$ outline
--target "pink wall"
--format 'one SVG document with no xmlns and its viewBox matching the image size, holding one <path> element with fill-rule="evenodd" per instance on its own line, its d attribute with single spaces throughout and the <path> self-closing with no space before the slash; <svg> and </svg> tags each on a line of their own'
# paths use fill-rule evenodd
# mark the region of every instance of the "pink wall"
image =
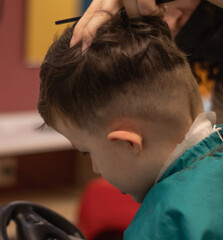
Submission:
<svg viewBox="0 0 223 240">
<path fill-rule="evenodd" d="M 29 68 L 25 67 L 23 60 L 24 36 L 24 26 L 25 0 L 3 0 L 3 9 L 2 14 L 0 17 L 0 113 L 4 112 L 19 111 L 29 110 L 36 109 L 37 99 L 38 101 L 39 75 L 39 69 Z"/>
</svg>

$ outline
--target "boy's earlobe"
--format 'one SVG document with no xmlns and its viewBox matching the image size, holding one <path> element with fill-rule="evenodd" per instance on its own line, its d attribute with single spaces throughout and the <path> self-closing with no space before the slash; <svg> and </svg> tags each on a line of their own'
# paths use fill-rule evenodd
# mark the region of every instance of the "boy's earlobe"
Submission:
<svg viewBox="0 0 223 240">
<path fill-rule="evenodd" d="M 116 130 L 118 131 L 114 131 L 110 132 L 107 136 L 107 139 L 110 141 L 115 141 L 119 140 L 128 142 L 133 149 L 134 153 L 139 153 L 142 149 L 142 139 L 141 135 L 133 131 L 125 130 Z"/>
</svg>

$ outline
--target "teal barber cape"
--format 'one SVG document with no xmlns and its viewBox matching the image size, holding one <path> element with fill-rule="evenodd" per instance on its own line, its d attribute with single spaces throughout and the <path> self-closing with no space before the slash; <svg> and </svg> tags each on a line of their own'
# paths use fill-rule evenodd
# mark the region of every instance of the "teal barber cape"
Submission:
<svg viewBox="0 0 223 240">
<path fill-rule="evenodd" d="M 215 132 L 188 150 L 181 156 L 170 166 L 156 185 L 154 185 L 145 198 L 141 206 L 130 225 L 124 234 L 124 240 L 218 240 L 223 239 L 223 143 L 217 132 Z M 223 129 L 218 132 L 223 136 Z"/>
</svg>

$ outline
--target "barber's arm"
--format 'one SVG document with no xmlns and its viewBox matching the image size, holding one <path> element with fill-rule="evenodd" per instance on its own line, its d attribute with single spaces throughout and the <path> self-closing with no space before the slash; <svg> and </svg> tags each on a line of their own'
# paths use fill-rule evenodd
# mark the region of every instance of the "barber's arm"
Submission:
<svg viewBox="0 0 223 240">
<path fill-rule="evenodd" d="M 219 7 L 223 8 L 223 0 L 207 0 L 210 2 L 214 4 Z"/>
</svg>

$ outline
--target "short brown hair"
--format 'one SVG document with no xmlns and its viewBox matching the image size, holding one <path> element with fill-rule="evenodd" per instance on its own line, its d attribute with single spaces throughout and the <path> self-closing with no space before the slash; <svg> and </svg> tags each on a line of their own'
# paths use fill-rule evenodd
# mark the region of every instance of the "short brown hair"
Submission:
<svg viewBox="0 0 223 240">
<path fill-rule="evenodd" d="M 90 128 L 93 124 L 101 124 L 113 118 L 118 117 L 134 116 L 153 119 L 161 121 L 174 121 L 183 122 L 189 115 L 193 120 L 201 109 L 201 101 L 197 85 L 189 67 L 185 56 L 177 47 L 173 39 L 167 24 L 157 16 L 151 16 L 133 19 L 129 19 L 123 10 L 115 15 L 109 21 L 99 28 L 90 47 L 83 53 L 81 42 L 70 48 L 70 41 L 74 28 L 68 28 L 52 45 L 49 49 L 41 68 L 40 76 L 41 80 L 38 109 L 43 118 L 48 125 L 53 125 L 54 121 L 52 109 L 56 110 L 76 123 L 80 127 Z"/>
</svg>

